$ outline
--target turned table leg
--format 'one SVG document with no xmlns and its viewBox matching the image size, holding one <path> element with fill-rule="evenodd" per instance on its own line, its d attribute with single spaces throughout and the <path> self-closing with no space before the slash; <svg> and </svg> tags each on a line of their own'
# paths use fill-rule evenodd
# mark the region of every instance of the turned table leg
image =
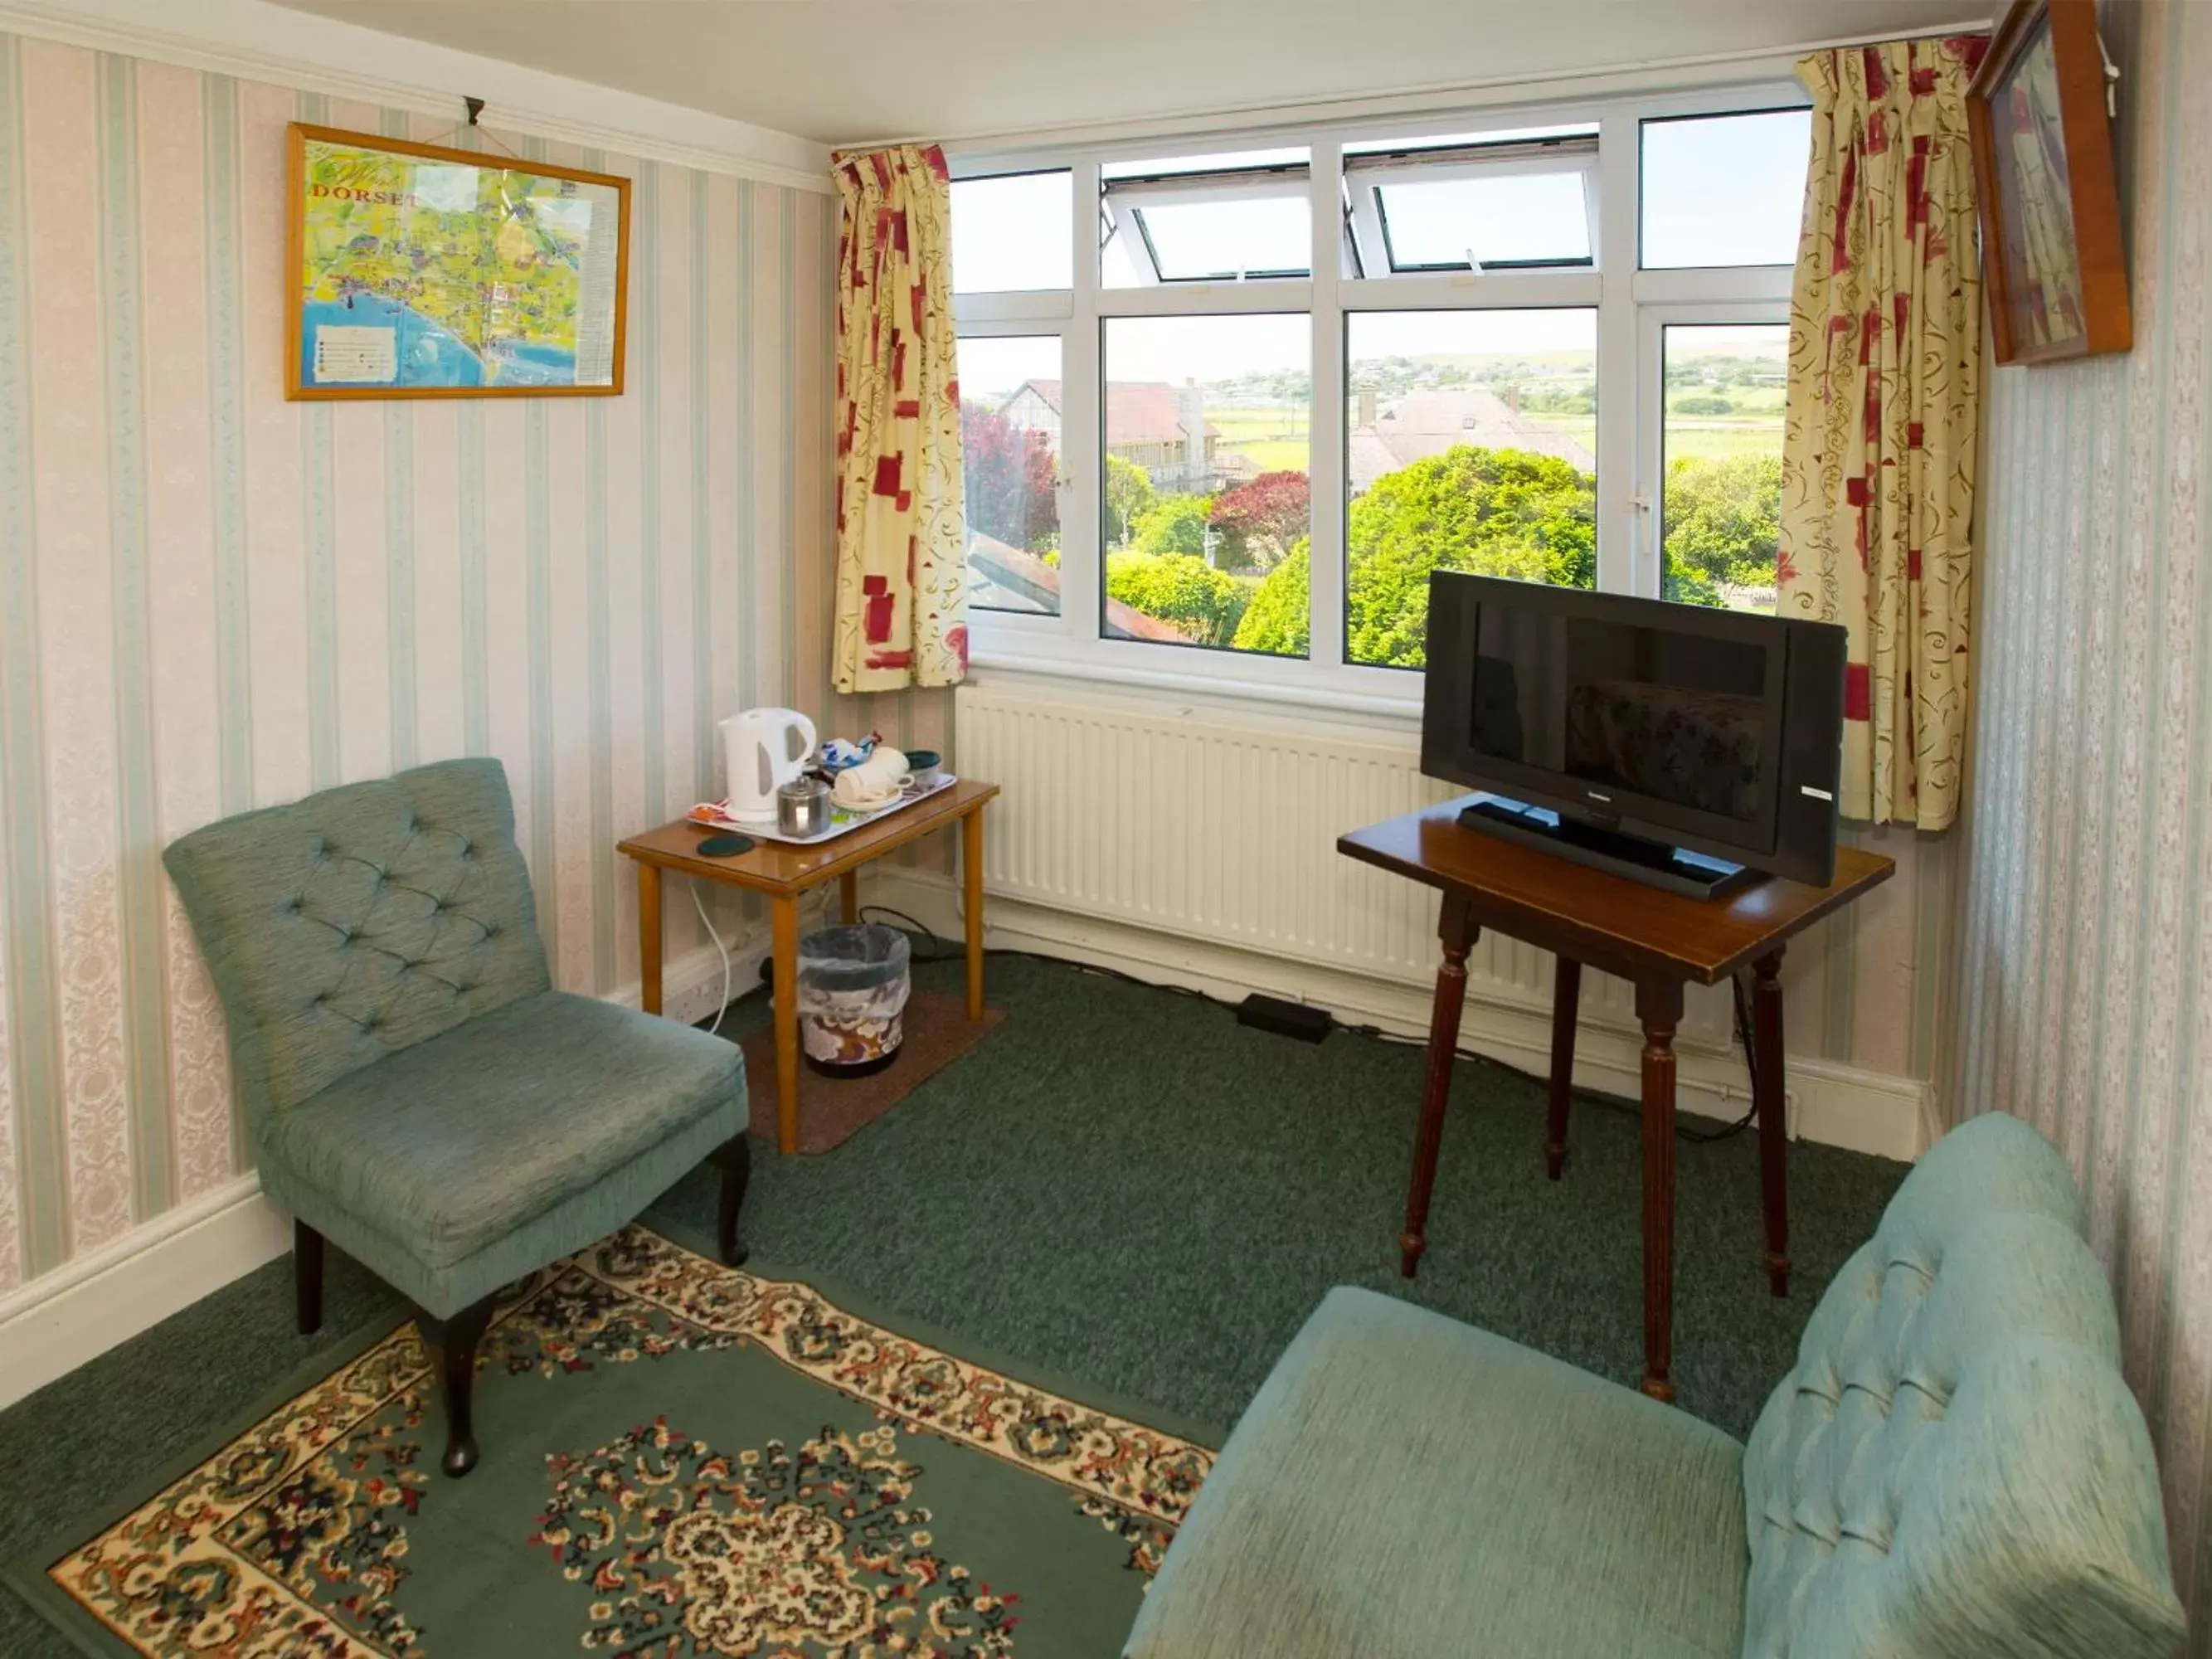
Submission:
<svg viewBox="0 0 2212 1659">
<path fill-rule="evenodd" d="M 1637 1013 L 1645 1037 L 1641 1062 L 1644 1180 L 1643 1212 L 1646 1370 L 1640 1387 L 1646 1395 L 1669 1402 L 1675 1397 L 1670 1373 L 1676 1095 L 1676 1061 L 1672 1044 L 1683 1008 L 1683 986 L 1674 981 L 1640 983 L 1636 993 Z"/>
<path fill-rule="evenodd" d="M 966 1014 L 971 1023 L 981 1021 L 984 1014 L 984 830 L 983 804 L 979 802 L 962 822 L 962 864 L 966 967 Z"/>
<path fill-rule="evenodd" d="M 798 1151 L 799 1044 L 797 1004 L 798 905 L 796 895 L 777 893 L 772 898 L 772 954 L 773 1009 L 777 1085 L 777 1135 L 779 1152 L 790 1156 Z"/>
<path fill-rule="evenodd" d="M 1788 1296 L 1790 1267 L 1788 1248 L 1785 1099 L 1784 1080 L 1783 998 L 1778 978 L 1783 951 L 1779 948 L 1754 963 L 1753 1012 L 1753 1097 L 1759 1127 L 1765 1259 L 1772 1296 Z"/>
<path fill-rule="evenodd" d="M 1546 1154 L 1547 1175 L 1553 1182 L 1560 1179 L 1566 1154 L 1566 1135 L 1571 1101 L 1581 972 L 1581 963 L 1562 955 L 1556 957 Z"/>
<path fill-rule="evenodd" d="M 1425 1229 L 1466 991 L 1466 959 L 1477 933 L 1468 903 L 1449 891 L 1443 896 L 1438 927 L 1444 955 L 1437 974 L 1427 1053 L 1426 1071 L 1401 1249 L 1402 1276 L 1413 1279 L 1425 1246 Z"/>
<path fill-rule="evenodd" d="M 662 878 L 659 866 L 641 860 L 638 865 L 641 989 L 641 1008 L 645 1013 L 659 1015 L 663 1010 L 663 960 Z"/>
<path fill-rule="evenodd" d="M 854 870 L 843 872 L 840 878 L 840 919 L 842 924 L 849 927 L 858 923 L 860 917 L 859 890 L 859 872 Z"/>
</svg>

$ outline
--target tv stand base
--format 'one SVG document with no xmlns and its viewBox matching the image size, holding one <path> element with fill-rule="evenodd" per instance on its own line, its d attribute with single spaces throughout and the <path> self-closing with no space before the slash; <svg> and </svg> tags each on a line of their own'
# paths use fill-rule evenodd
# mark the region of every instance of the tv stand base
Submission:
<svg viewBox="0 0 2212 1659">
<path fill-rule="evenodd" d="M 1486 793 L 1476 796 L 1457 815 L 1462 826 L 1550 852 L 1574 862 L 1690 897 L 1711 900 L 1763 878 L 1759 872 L 1644 837 L 1585 823 L 1555 812 Z"/>
</svg>

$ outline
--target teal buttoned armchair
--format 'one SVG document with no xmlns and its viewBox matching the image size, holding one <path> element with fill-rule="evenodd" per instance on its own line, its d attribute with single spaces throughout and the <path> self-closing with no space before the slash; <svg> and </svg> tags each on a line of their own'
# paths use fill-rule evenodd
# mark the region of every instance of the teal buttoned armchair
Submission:
<svg viewBox="0 0 2212 1659">
<path fill-rule="evenodd" d="M 690 1028 L 552 988 L 503 768 L 494 759 L 444 762 L 222 821 L 181 837 L 164 854 L 225 1007 L 233 1058 L 263 1191 L 293 1214 L 300 1328 L 320 1326 L 323 1242 L 329 1239 L 409 1297 L 442 1387 L 447 1415 L 447 1474 L 462 1475 L 478 1460 L 470 1407 L 475 1352 L 499 1286 L 587 1245 L 623 1224 L 704 1158 L 721 1168 L 720 1249 L 732 1266 L 744 1259 L 736 1225 L 749 1171 L 744 1072 L 738 1048 Z"/>
</svg>

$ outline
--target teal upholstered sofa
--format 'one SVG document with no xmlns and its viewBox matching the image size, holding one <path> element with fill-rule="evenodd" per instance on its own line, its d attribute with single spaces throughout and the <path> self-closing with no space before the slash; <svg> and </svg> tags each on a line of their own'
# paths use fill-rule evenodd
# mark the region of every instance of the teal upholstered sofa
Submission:
<svg viewBox="0 0 2212 1659">
<path fill-rule="evenodd" d="M 504 771 L 495 759 L 434 764 L 219 822 L 180 838 L 164 854 L 222 1001 L 255 1163 L 264 1192 L 293 1214 L 301 1328 L 319 1326 L 325 1237 L 410 1297 L 445 1388 L 448 1474 L 464 1474 L 477 1459 L 469 1407 L 474 1352 L 498 1287 L 614 1231 L 706 1157 L 723 1169 L 720 1242 L 726 1260 L 743 1260 L 736 1223 L 748 1172 L 744 1073 L 738 1049 L 707 1034 L 593 999 L 552 991 Z"/>
<path fill-rule="evenodd" d="M 1874 1238 L 1842 1268 L 1808 1322 L 1795 1370 L 1773 1391 L 1747 1447 L 1695 1418 L 1480 1330 L 1364 1290 L 1333 1291 L 1296 1339 L 1243 1416 L 1166 1558 L 1127 1646 L 1131 1659 L 1498 1657 L 1523 1659 L 2168 1659 L 2182 1638 L 2152 1452 L 2141 1414 L 2116 1369 L 2117 1321 L 2101 1269 L 2082 1239 L 2077 1190 L 2056 1150 L 2023 1121 L 1996 1115 L 1972 1121 L 1939 1143 L 1899 1188 Z"/>
</svg>

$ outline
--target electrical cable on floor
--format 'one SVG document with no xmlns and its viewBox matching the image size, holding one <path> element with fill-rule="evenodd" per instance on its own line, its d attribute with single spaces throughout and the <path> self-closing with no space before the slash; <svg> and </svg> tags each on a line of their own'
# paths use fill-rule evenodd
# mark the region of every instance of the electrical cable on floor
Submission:
<svg viewBox="0 0 2212 1659">
<path fill-rule="evenodd" d="M 721 959 L 723 973 L 722 992 L 714 1022 L 708 1029 L 708 1035 L 716 1035 L 731 1001 L 732 985 L 732 963 L 730 952 L 708 916 L 701 896 L 699 883 L 693 881 L 687 884 L 702 923 L 715 946 Z"/>
<path fill-rule="evenodd" d="M 1024 958 L 1044 962 L 1140 987 L 1216 1004 L 1227 1012 L 1236 1006 L 1191 987 L 1145 979 L 1123 970 L 1024 949 L 994 946 L 986 951 L 986 957 Z M 928 941 L 928 951 L 915 957 L 923 963 L 952 960 L 961 954 L 952 943 L 913 916 L 886 905 L 861 906 L 859 915 L 865 922 L 872 915 L 891 919 Z M 1731 978 L 1735 1026 L 1754 1083 L 1757 1074 L 1757 1060 L 1747 999 L 1741 978 Z M 1743 1133 L 1756 1120 L 1756 1099 L 1741 1117 L 1715 1130 L 1698 1130 L 1677 1123 L 1676 1138 L 1691 1144 L 1712 1144 Z M 1426 1048 L 1425 1039 L 1401 1036 L 1373 1024 L 1352 1025 L 1335 1019 L 1333 1028 L 1345 1034 L 1399 1046 Z M 1455 1048 L 1456 1058 L 1503 1069 L 1534 1084 L 1547 1085 L 1548 1080 L 1476 1051 Z M 1640 1105 L 1597 1093 L 1590 1097 L 1609 1109 L 1640 1114 Z"/>
</svg>

